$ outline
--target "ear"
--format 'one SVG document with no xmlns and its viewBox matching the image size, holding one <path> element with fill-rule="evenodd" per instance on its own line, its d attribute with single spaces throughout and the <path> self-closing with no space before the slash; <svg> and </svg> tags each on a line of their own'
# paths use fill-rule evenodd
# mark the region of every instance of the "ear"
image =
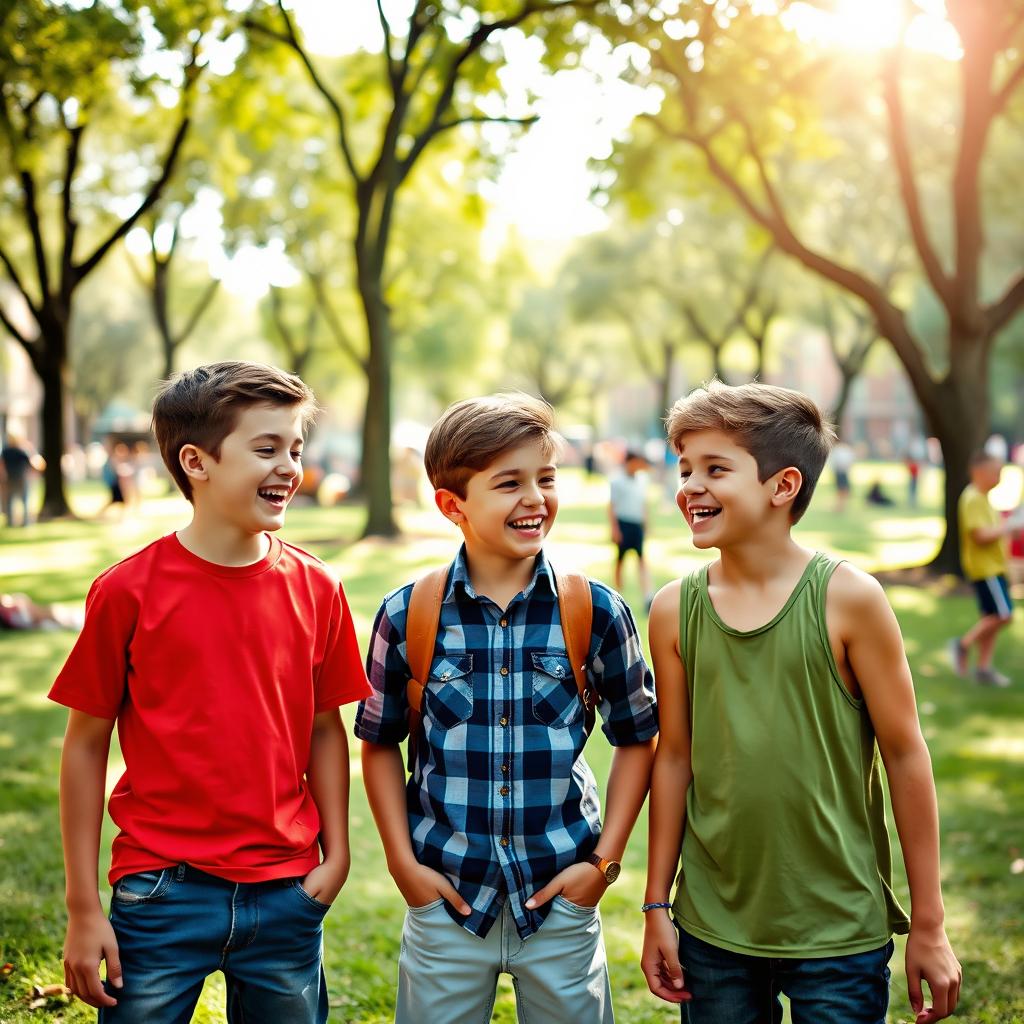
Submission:
<svg viewBox="0 0 1024 1024">
<path fill-rule="evenodd" d="M 193 444 L 186 444 L 179 450 L 179 463 L 186 474 L 191 481 L 205 481 L 209 477 L 205 461 L 211 457 Z"/>
<path fill-rule="evenodd" d="M 798 468 L 791 466 L 783 469 L 774 475 L 771 481 L 771 503 L 773 507 L 780 507 L 793 501 L 800 491 L 803 481 L 802 474 Z"/>
<path fill-rule="evenodd" d="M 464 523 L 466 518 L 461 506 L 462 500 L 453 492 L 444 488 L 435 490 L 434 501 L 441 513 L 455 525 L 460 526 Z"/>
</svg>

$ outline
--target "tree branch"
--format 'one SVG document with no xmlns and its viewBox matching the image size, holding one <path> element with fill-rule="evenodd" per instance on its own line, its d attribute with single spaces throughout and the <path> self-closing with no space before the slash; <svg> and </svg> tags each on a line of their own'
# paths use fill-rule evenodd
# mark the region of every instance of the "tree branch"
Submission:
<svg viewBox="0 0 1024 1024">
<path fill-rule="evenodd" d="M 200 73 L 197 63 L 199 41 L 197 38 L 192 47 L 191 59 L 184 69 L 185 81 L 181 94 L 183 113 L 165 157 L 159 176 L 153 183 L 135 211 L 113 231 L 107 239 L 98 246 L 91 256 L 73 268 L 75 284 L 85 278 L 99 263 L 110 249 L 126 235 L 140 218 L 157 202 L 173 173 L 179 154 L 191 125 L 190 98 Z"/>
<path fill-rule="evenodd" d="M 16 341 L 21 344 L 30 357 L 34 366 L 36 366 L 36 359 L 33 350 L 32 342 L 19 332 L 0 305 L 0 321 Z"/>
<path fill-rule="evenodd" d="M 204 314 L 212 302 L 219 288 L 221 281 L 213 277 L 203 292 L 195 306 L 189 319 L 185 326 L 174 339 L 174 345 L 177 346 L 183 343 L 190 337 Z"/>
<path fill-rule="evenodd" d="M 338 318 L 327 294 L 321 274 L 307 270 L 307 276 L 312 286 L 316 300 L 322 311 L 326 323 L 340 348 L 364 373 L 369 374 L 369 359 L 360 354 Z"/>
<path fill-rule="evenodd" d="M 39 310 L 28 293 L 19 275 L 16 267 L 4 248 L 0 244 L 0 260 L 4 265 L 11 280 L 26 302 L 37 321 L 39 320 Z"/>
<path fill-rule="evenodd" d="M 314 66 L 311 59 L 299 41 L 291 20 L 281 0 L 277 0 L 277 6 L 286 27 L 286 33 L 282 34 L 250 18 L 244 19 L 243 23 L 245 27 L 263 34 L 289 47 L 297 55 L 304 66 L 312 83 L 331 109 L 337 126 L 339 142 L 345 163 L 354 182 L 358 183 L 363 180 L 359 173 L 349 144 L 346 117 L 340 102 L 327 87 Z"/>
<path fill-rule="evenodd" d="M 890 147 L 897 167 L 900 190 L 915 246 L 929 282 L 948 312 L 952 312 L 949 281 L 932 244 L 922 211 L 908 141 L 908 132 L 904 114 L 899 84 L 900 67 L 903 50 L 899 46 L 894 48 L 886 62 L 883 74 L 883 92 L 888 111 L 888 131 Z"/>
<path fill-rule="evenodd" d="M 1024 305 L 1024 273 L 1020 273 L 1008 286 L 1001 298 L 989 306 L 985 313 L 990 334 L 994 336 L 1016 316 Z"/>
</svg>

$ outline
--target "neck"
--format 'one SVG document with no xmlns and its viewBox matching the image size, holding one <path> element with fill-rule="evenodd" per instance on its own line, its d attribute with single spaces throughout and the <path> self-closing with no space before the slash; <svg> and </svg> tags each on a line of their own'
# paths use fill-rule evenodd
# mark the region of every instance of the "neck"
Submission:
<svg viewBox="0 0 1024 1024">
<path fill-rule="evenodd" d="M 194 512 L 193 519 L 189 526 L 177 533 L 178 539 L 186 549 L 206 561 L 226 566 L 245 566 L 258 562 L 268 554 L 270 546 L 270 536 L 264 533 L 253 534 L 239 530 L 222 522 L 210 522 L 197 508 Z"/>
<path fill-rule="evenodd" d="M 509 559 L 488 551 L 473 551 L 467 543 L 466 556 L 470 579 L 476 593 L 490 598 L 503 608 L 530 583 L 535 567 L 536 555 L 521 559 Z"/>
<path fill-rule="evenodd" d="M 809 551 L 797 544 L 787 530 L 784 537 L 759 537 L 743 544 L 731 545 L 725 549 L 720 549 L 719 574 L 722 581 L 734 584 L 765 585 L 791 571 L 797 566 L 805 566 L 809 557 Z"/>
</svg>

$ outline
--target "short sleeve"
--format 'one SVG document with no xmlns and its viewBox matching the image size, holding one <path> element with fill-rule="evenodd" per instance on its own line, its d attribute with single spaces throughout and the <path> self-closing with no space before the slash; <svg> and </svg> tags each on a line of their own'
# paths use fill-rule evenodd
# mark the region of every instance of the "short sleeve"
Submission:
<svg viewBox="0 0 1024 1024">
<path fill-rule="evenodd" d="M 138 615 L 138 605 L 134 595 L 118 585 L 116 577 L 108 572 L 94 581 L 87 597 L 83 629 L 49 693 L 49 699 L 65 706 L 99 718 L 116 719 L 124 699 L 130 662 L 130 647 Z"/>
<path fill-rule="evenodd" d="M 369 691 L 356 636 L 354 624 L 343 587 L 339 582 L 333 602 L 324 654 L 315 674 L 314 692 L 315 712 L 323 712 L 365 698 Z"/>
<path fill-rule="evenodd" d="M 381 605 L 375 620 L 367 661 L 367 673 L 372 694 L 358 708 L 354 730 L 355 736 L 369 742 L 384 745 L 398 744 L 408 736 L 408 713 L 407 686 L 410 674 L 405 655 L 405 640 L 404 633 L 409 595 L 413 589 L 409 586 L 388 596 Z"/>
<path fill-rule="evenodd" d="M 603 720 L 602 729 L 612 746 L 623 746 L 643 742 L 655 736 L 658 731 L 656 700 L 652 674 L 644 658 L 635 623 L 628 607 L 618 594 L 607 588 L 592 584 L 595 616 L 594 621 L 595 631 L 599 629 L 601 638 L 591 666 L 597 691 L 601 698 L 597 706 Z"/>
</svg>

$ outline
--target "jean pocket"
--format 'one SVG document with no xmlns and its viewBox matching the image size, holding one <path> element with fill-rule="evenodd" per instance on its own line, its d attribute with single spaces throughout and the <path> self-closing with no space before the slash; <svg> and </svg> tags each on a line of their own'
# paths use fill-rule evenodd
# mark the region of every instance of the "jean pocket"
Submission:
<svg viewBox="0 0 1024 1024">
<path fill-rule="evenodd" d="M 472 653 L 455 656 L 438 658 L 433 662 L 425 690 L 425 706 L 429 716 L 445 728 L 451 728 L 468 720 L 473 712 Z"/>
<path fill-rule="evenodd" d="M 407 906 L 408 913 L 416 917 L 424 916 L 437 909 L 443 906 L 444 902 L 444 898 L 439 898 L 421 906 Z"/>
<path fill-rule="evenodd" d="M 311 895 L 302 887 L 300 878 L 294 878 L 291 882 L 291 887 L 301 898 L 306 904 L 323 914 L 330 910 L 331 905 L 322 902 Z"/>
<path fill-rule="evenodd" d="M 561 907 L 578 916 L 595 916 L 598 910 L 598 905 L 590 906 L 580 905 L 570 901 L 560 894 L 554 897 L 554 902 Z"/>
<path fill-rule="evenodd" d="M 131 874 L 124 876 L 115 883 L 111 899 L 123 905 L 131 905 L 154 902 L 165 894 L 172 878 L 173 869 L 167 868 L 161 870 Z"/>
<path fill-rule="evenodd" d="M 582 705 L 569 658 L 565 655 L 540 652 L 533 652 L 532 692 L 531 696 L 533 716 L 544 725 L 555 728 L 565 728 L 580 720 L 582 712 Z"/>
</svg>

